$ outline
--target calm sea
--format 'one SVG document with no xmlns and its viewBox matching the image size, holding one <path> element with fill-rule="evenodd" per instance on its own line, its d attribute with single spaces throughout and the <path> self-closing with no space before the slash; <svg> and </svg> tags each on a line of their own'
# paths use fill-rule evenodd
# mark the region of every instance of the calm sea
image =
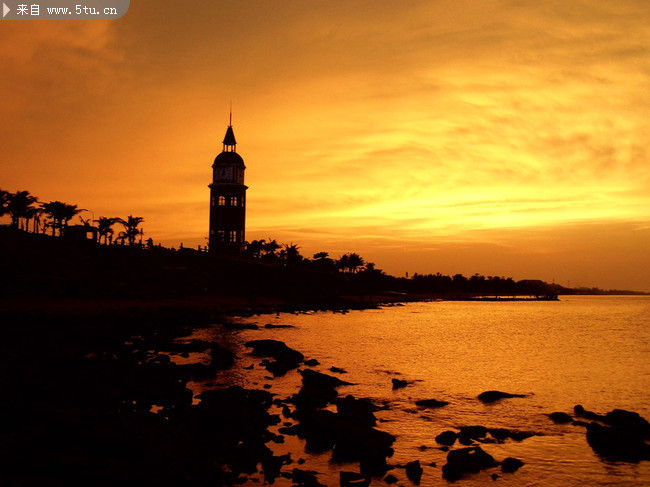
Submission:
<svg viewBox="0 0 650 487">
<path fill-rule="evenodd" d="M 320 362 L 316 370 L 337 375 L 327 370 L 333 366 L 347 370 L 339 377 L 355 384 L 339 388 L 339 394 L 370 398 L 391 408 L 375 413 L 380 421 L 378 428 L 396 435 L 395 454 L 388 463 L 403 464 L 418 458 L 424 467 L 421 485 L 447 485 L 440 472 L 446 457 L 433 438 L 441 432 L 470 424 L 538 432 L 540 435 L 523 440 L 481 446 L 499 461 L 510 455 L 526 463 L 516 474 L 501 474 L 495 484 L 523 486 L 559 486 L 650 485 L 650 462 L 631 464 L 604 461 L 594 454 L 586 441 L 584 427 L 554 424 L 546 415 L 558 410 L 570 413 L 576 403 L 602 414 L 618 407 L 635 411 L 650 420 L 650 297 L 575 297 L 563 297 L 557 302 L 443 302 L 413 303 L 374 310 L 352 311 L 346 314 L 328 313 L 266 315 L 241 320 L 247 323 L 292 325 L 296 328 L 226 331 L 217 326 L 208 332 L 236 347 L 240 359 L 235 370 L 217 378 L 222 385 L 236 384 L 259 388 L 270 383 L 270 391 L 285 399 L 300 387 L 300 376 L 293 370 L 283 377 L 270 380 L 266 371 L 258 365 L 261 359 L 250 356 L 242 344 L 251 339 L 274 338 Z M 304 458 L 307 462 L 301 467 L 318 471 L 320 483 L 338 485 L 339 469 L 358 471 L 358 465 L 336 465 L 329 463 L 329 454 L 311 455 L 304 452 L 304 442 L 294 437 L 287 437 L 285 444 L 273 448 L 279 453 L 291 452 L 293 459 Z M 478 393 L 491 389 L 527 395 L 486 405 L 477 400 Z M 494 483 L 490 477 L 495 470 L 466 477 L 456 484 L 474 486 Z M 432 398 L 448 401 L 449 406 L 433 410 L 417 408 L 414 401 Z M 407 388 L 392 391 L 391 378 L 413 381 Z M 390 471 L 402 484 L 410 485 L 402 469 Z M 280 477 L 275 485 L 289 485 Z M 387 485 L 379 478 L 372 485 Z M 254 370 L 241 370 L 254 363 Z"/>
</svg>

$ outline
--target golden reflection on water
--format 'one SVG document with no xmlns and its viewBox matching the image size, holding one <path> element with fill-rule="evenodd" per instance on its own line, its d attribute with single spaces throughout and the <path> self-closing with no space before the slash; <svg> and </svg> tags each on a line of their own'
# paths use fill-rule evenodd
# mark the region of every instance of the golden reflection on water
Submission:
<svg viewBox="0 0 650 487">
<path fill-rule="evenodd" d="M 294 371 L 274 380 L 259 365 L 260 360 L 249 355 L 243 345 L 246 340 L 269 338 L 280 340 L 322 364 L 314 369 L 328 373 L 333 365 L 349 372 L 341 377 L 355 385 L 339 387 L 339 395 L 351 394 L 390 404 L 390 409 L 378 412 L 379 428 L 398 436 L 391 462 L 404 464 L 417 458 L 424 466 L 435 462 L 437 467 L 425 467 L 421 485 L 444 485 L 440 469 L 446 457 L 433 438 L 442 431 L 472 424 L 529 431 L 541 434 L 519 442 L 508 440 L 502 444 L 489 444 L 482 447 L 500 461 L 508 455 L 522 459 L 526 465 L 514 474 L 501 474 L 500 485 L 650 485 L 650 461 L 635 465 L 602 462 L 586 443 L 584 428 L 553 423 L 546 415 L 557 410 L 571 413 L 575 403 L 602 414 L 616 408 L 631 409 L 650 419 L 650 297 L 564 297 L 558 302 L 453 302 L 413 303 L 403 306 L 338 314 L 330 313 L 265 315 L 242 320 L 262 326 L 261 330 L 225 331 L 220 327 L 211 331 L 237 348 L 238 366 L 216 378 L 219 384 L 261 388 L 270 383 L 270 391 L 285 399 L 300 387 L 300 376 Z M 306 464 L 321 472 L 320 482 L 338 486 L 337 470 L 322 455 Z M 480 392 L 493 389 L 528 395 L 487 405 L 475 399 Z M 434 410 L 415 407 L 416 400 L 432 398 L 448 401 L 450 405 Z M 486 472 L 462 480 L 462 485 L 481 485 L 492 481 Z M 411 383 L 405 389 L 392 390 L 391 378 L 405 379 Z M 295 325 L 288 329 L 263 329 L 265 323 Z M 392 472 L 408 483 L 402 472 Z M 241 370 L 253 363 L 254 370 Z M 375 485 L 385 485 L 379 478 Z"/>
</svg>

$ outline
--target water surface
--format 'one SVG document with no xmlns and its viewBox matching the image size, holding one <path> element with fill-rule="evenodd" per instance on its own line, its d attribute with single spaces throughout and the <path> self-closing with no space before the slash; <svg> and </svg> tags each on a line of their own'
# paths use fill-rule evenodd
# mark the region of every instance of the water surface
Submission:
<svg viewBox="0 0 650 487">
<path fill-rule="evenodd" d="M 248 388 L 271 384 L 270 391 L 284 399 L 298 390 L 301 377 L 293 370 L 284 377 L 272 379 L 243 345 L 247 340 L 269 338 L 280 340 L 322 364 L 314 369 L 328 373 L 332 365 L 348 371 L 340 377 L 355 384 L 339 388 L 339 394 L 370 398 L 379 404 L 388 404 L 390 409 L 376 413 L 379 428 L 396 435 L 395 454 L 388 463 L 403 464 L 418 458 L 425 467 L 421 485 L 447 485 L 440 472 L 447 456 L 433 440 L 440 432 L 468 424 L 533 431 L 541 434 L 528 439 L 481 446 L 499 461 L 510 455 L 525 461 L 525 466 L 512 475 L 493 470 L 464 478 L 457 485 L 481 485 L 492 482 L 490 473 L 499 473 L 498 484 L 523 486 L 610 485 L 650 485 L 650 462 L 631 464 L 602 461 L 587 445 L 584 427 L 554 424 L 546 415 L 557 410 L 572 413 L 573 406 L 580 403 L 587 409 L 602 413 L 618 408 L 633 410 L 650 419 L 650 297 L 583 297 L 563 297 L 557 302 L 443 302 L 413 303 L 374 310 L 328 313 L 265 315 L 241 320 L 262 326 L 268 323 L 292 325 L 296 328 L 228 331 L 216 327 L 210 332 L 217 336 L 227 332 L 238 348 L 238 366 L 233 374 L 219 377 L 224 385 L 236 383 Z M 278 452 L 291 451 L 293 459 L 306 458 L 305 468 L 316 470 L 322 483 L 337 486 L 339 466 L 328 463 L 329 455 L 306 455 L 302 441 L 287 437 L 287 443 L 280 446 Z M 476 399 L 479 393 L 492 389 L 528 395 L 524 398 L 506 399 L 487 406 Z M 450 405 L 436 410 L 417 408 L 414 401 L 431 398 L 448 401 Z M 392 391 L 391 378 L 413 381 L 407 388 Z M 405 485 L 411 484 L 401 469 L 390 471 Z M 342 469 L 358 471 L 358 465 L 346 465 Z M 254 363 L 252 372 L 240 369 Z M 386 485 L 380 478 L 372 485 Z M 286 485 L 278 479 L 275 485 Z"/>
</svg>

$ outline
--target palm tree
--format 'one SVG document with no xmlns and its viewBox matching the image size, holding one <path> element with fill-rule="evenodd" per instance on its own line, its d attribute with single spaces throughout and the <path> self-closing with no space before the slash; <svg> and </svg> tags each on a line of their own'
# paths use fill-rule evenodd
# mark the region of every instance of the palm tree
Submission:
<svg viewBox="0 0 650 487">
<path fill-rule="evenodd" d="M 348 267 L 350 271 L 354 273 L 358 271 L 365 263 L 364 259 L 362 257 L 355 253 L 351 253 L 348 257 Z"/>
<path fill-rule="evenodd" d="M 51 220 L 50 225 L 52 229 L 52 235 L 54 236 L 58 228 L 59 236 L 63 235 L 67 227 L 69 222 L 72 218 L 83 210 L 78 208 L 77 205 L 72 205 L 57 201 L 53 201 L 48 203 L 43 203 L 41 206 L 44 212 L 50 216 Z"/>
<path fill-rule="evenodd" d="M 289 263 L 296 263 L 300 262 L 303 258 L 299 252 L 299 247 L 292 243 L 290 244 L 284 244 L 285 250 L 285 260 Z"/>
<path fill-rule="evenodd" d="M 264 243 L 263 247 L 265 254 L 266 257 L 274 258 L 277 257 L 276 251 L 282 247 L 277 243 L 276 239 L 270 240 L 269 238 L 269 241 Z"/>
<path fill-rule="evenodd" d="M 26 213 L 26 217 L 27 223 L 29 220 L 33 220 L 33 226 L 32 233 L 39 233 L 40 229 L 41 220 L 41 216 L 43 213 L 43 209 L 39 207 L 29 207 Z"/>
<path fill-rule="evenodd" d="M 114 229 L 113 231 L 112 226 L 120 220 L 119 218 L 115 218 L 103 217 L 100 216 L 98 220 L 94 220 L 98 223 L 98 234 L 101 242 L 101 237 L 104 236 L 104 244 L 107 245 L 108 243 L 108 236 L 114 234 Z"/>
<path fill-rule="evenodd" d="M 18 229 L 20 225 L 20 220 L 21 218 L 25 219 L 24 228 L 27 229 L 30 211 L 33 204 L 37 202 L 37 197 L 30 195 L 28 191 L 18 191 L 15 193 L 8 193 L 8 198 L 7 211 L 10 215 L 12 220 L 11 226 Z"/>
<path fill-rule="evenodd" d="M 263 250 L 264 250 L 265 240 L 254 240 L 246 245 L 246 251 L 250 256 L 254 258 L 259 259 Z"/>
<path fill-rule="evenodd" d="M 120 233 L 120 238 L 126 238 L 128 241 L 130 246 L 133 246 L 138 235 L 142 236 L 140 229 L 137 228 L 140 223 L 144 222 L 144 219 L 141 217 L 136 217 L 129 215 L 126 220 L 119 218 L 115 220 L 121 224 L 125 227 L 125 231 Z"/>
<path fill-rule="evenodd" d="M 344 254 L 337 262 L 337 266 L 343 270 L 347 269 L 349 272 L 354 273 L 358 271 L 365 263 L 362 257 L 355 253 L 348 254 Z"/>
<path fill-rule="evenodd" d="M 348 269 L 349 262 L 349 258 L 348 254 L 343 254 L 336 262 L 336 267 L 339 269 L 344 270 Z"/>
<path fill-rule="evenodd" d="M 59 231 L 59 235 L 61 235 L 62 229 L 63 215 L 65 211 L 66 204 L 62 202 L 58 201 L 53 201 L 41 204 L 41 209 L 42 207 L 44 213 L 48 215 L 51 221 L 46 224 L 52 229 L 52 236 L 55 236 L 57 228 Z"/>
<path fill-rule="evenodd" d="M 318 268 L 324 270 L 334 270 L 336 267 L 335 261 L 329 257 L 328 252 L 318 252 L 313 255 L 313 265 Z"/>
<path fill-rule="evenodd" d="M 75 205 L 64 204 L 62 215 L 62 222 L 63 230 L 67 229 L 69 221 L 75 216 L 85 210 L 79 208 Z"/>
<path fill-rule="evenodd" d="M 9 192 L 8 192 L 4 190 L 0 189 L 0 217 L 3 216 L 8 213 L 8 209 L 7 207 L 9 200 Z"/>
</svg>

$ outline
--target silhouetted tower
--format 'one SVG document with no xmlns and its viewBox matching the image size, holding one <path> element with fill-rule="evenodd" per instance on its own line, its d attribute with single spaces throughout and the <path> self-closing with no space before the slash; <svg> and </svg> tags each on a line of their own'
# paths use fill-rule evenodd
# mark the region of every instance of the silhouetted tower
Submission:
<svg viewBox="0 0 650 487">
<path fill-rule="evenodd" d="M 245 239 L 245 221 L 246 193 L 247 187 L 244 183 L 244 175 L 245 167 L 243 159 L 236 151 L 236 141 L 232 126 L 232 116 L 223 141 L 223 151 L 214 159 L 212 182 L 209 186 L 210 190 L 210 215 L 209 250 L 214 251 L 225 248 L 242 250 Z"/>
</svg>

